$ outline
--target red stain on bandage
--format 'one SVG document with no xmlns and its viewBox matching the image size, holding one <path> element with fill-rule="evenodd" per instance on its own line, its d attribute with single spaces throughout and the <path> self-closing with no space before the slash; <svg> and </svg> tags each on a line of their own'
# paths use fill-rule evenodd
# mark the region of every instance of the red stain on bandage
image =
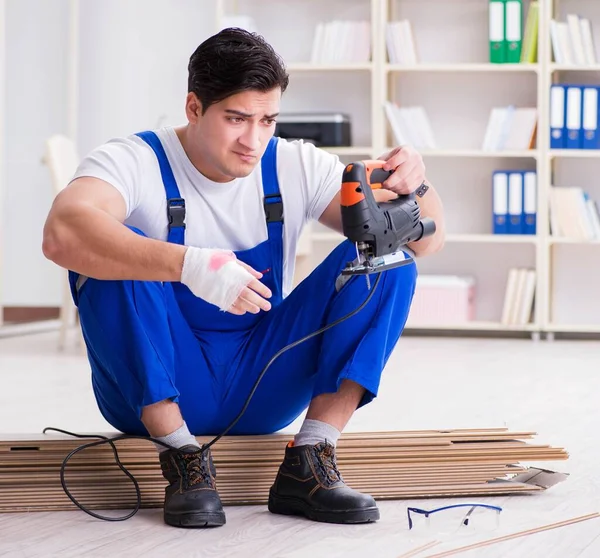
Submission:
<svg viewBox="0 0 600 558">
<path fill-rule="evenodd" d="M 225 264 L 236 259 L 234 254 L 225 252 L 220 253 L 216 253 L 212 255 L 209 264 L 209 269 L 215 272 L 222 268 Z"/>
</svg>

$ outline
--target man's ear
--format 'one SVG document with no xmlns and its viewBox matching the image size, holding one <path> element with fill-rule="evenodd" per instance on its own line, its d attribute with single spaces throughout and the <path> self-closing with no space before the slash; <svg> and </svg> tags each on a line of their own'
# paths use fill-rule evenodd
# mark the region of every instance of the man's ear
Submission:
<svg viewBox="0 0 600 558">
<path fill-rule="evenodd" d="M 202 115 L 202 104 L 194 92 L 188 92 L 186 99 L 186 113 L 189 123 L 196 123 Z"/>
</svg>

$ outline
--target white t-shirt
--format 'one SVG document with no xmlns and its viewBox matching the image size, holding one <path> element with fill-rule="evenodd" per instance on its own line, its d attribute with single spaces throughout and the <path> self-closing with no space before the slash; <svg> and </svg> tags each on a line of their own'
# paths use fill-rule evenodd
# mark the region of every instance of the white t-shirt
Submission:
<svg viewBox="0 0 600 558">
<path fill-rule="evenodd" d="M 165 150 L 181 195 L 186 203 L 185 245 L 226 249 L 237 251 L 253 248 L 268 238 L 263 204 L 262 171 L 259 163 L 249 176 L 226 183 L 217 183 L 208 179 L 197 170 L 187 156 L 173 127 L 155 130 Z M 318 219 L 340 189 L 344 166 L 337 157 L 308 143 L 279 139 L 277 150 L 277 174 L 284 208 L 283 263 L 284 296 L 288 295 L 292 288 L 297 243 L 303 228 L 307 222 Z M 82 160 L 73 178 L 88 176 L 104 180 L 112 185 L 122 194 L 127 208 L 125 224 L 136 227 L 152 238 L 166 241 L 168 234 L 166 196 L 156 154 L 140 137 L 132 136 L 114 139 L 95 149 Z"/>
</svg>

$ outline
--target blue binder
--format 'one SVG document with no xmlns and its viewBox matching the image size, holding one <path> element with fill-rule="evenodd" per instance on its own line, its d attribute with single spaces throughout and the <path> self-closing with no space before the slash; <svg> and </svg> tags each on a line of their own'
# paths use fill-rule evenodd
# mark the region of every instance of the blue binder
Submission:
<svg viewBox="0 0 600 558">
<path fill-rule="evenodd" d="M 492 177 L 492 202 L 493 224 L 493 234 L 508 234 L 508 173 L 504 171 L 494 171 Z"/>
<path fill-rule="evenodd" d="M 566 145 L 565 131 L 566 127 L 566 89 L 564 85 L 552 85 L 550 92 L 550 149 L 564 149 Z"/>
<path fill-rule="evenodd" d="M 536 235 L 537 215 L 537 173 L 534 171 L 523 171 L 523 205 L 522 228 L 522 233 L 528 235 Z"/>
<path fill-rule="evenodd" d="M 598 129 L 599 125 L 599 108 L 600 88 L 593 86 L 584 86 L 583 90 L 582 115 L 582 149 L 600 149 L 600 134 Z"/>
<path fill-rule="evenodd" d="M 582 87 L 573 85 L 568 85 L 566 95 L 567 99 L 566 104 L 566 148 L 571 149 L 582 149 L 582 130 L 581 126 L 582 110 Z"/>
<path fill-rule="evenodd" d="M 523 234 L 523 171 L 508 171 L 508 234 Z"/>
</svg>

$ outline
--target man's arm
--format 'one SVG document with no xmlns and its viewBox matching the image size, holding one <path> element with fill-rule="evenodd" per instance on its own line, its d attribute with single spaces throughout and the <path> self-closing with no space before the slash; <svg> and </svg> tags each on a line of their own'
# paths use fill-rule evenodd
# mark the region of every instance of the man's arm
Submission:
<svg viewBox="0 0 600 558">
<path fill-rule="evenodd" d="M 83 177 L 75 180 L 57 196 L 48 215 L 44 228 L 42 249 L 45 257 L 62 267 L 92 278 L 119 280 L 180 281 L 186 247 L 140 236 L 123 225 L 126 212 L 125 202 L 118 190 L 105 181 L 90 177 Z"/>
</svg>

